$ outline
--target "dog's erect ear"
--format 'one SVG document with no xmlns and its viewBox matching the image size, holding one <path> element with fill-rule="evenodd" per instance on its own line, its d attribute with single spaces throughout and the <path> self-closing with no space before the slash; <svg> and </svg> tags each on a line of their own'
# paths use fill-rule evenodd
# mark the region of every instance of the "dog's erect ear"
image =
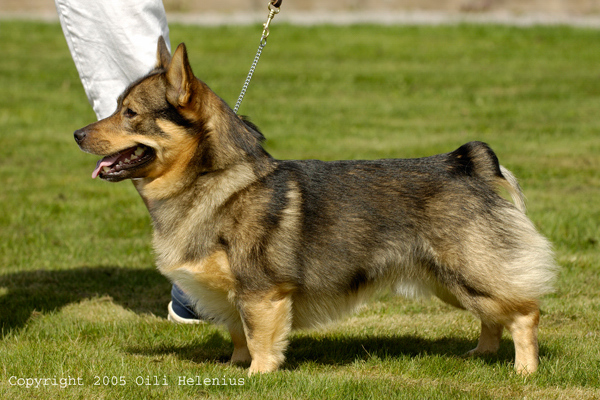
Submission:
<svg viewBox="0 0 600 400">
<path fill-rule="evenodd" d="M 157 61 L 156 68 L 167 69 L 171 60 L 171 56 L 164 38 L 161 34 L 158 39 L 157 50 Z"/>
<path fill-rule="evenodd" d="M 169 87 L 167 89 L 167 99 L 172 105 L 184 107 L 188 105 L 193 91 L 195 79 L 188 58 L 185 44 L 181 43 L 177 48 L 170 62 L 166 75 Z"/>
</svg>

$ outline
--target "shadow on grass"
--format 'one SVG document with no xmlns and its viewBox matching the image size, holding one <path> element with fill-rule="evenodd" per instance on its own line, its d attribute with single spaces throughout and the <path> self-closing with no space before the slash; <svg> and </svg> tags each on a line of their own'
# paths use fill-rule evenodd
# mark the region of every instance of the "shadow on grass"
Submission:
<svg viewBox="0 0 600 400">
<path fill-rule="evenodd" d="M 366 361 L 374 357 L 381 359 L 424 356 L 442 356 L 450 359 L 461 358 L 468 351 L 475 347 L 476 341 L 458 337 L 445 337 L 437 339 L 427 339 L 412 335 L 403 335 L 359 336 L 350 332 L 346 335 L 334 334 L 300 334 L 292 337 L 286 352 L 286 359 L 282 369 L 287 370 L 294 370 L 306 363 L 335 366 L 348 365 L 362 360 Z M 168 354 L 174 355 L 180 359 L 197 363 L 225 363 L 229 361 L 233 347 L 229 338 L 218 332 L 212 332 L 201 341 L 194 344 L 173 346 L 141 347 L 134 345 L 126 350 L 133 354 L 153 357 Z M 503 339 L 498 353 L 479 357 L 488 365 L 511 363 L 515 359 L 512 341 Z M 244 365 L 245 369 L 250 365 Z"/>
<path fill-rule="evenodd" d="M 190 361 L 197 364 L 204 363 L 214 363 L 221 364 L 228 363 L 233 351 L 233 347 L 229 334 L 219 329 L 215 329 L 213 325 L 197 326 L 199 325 L 189 325 L 181 328 L 194 330 L 201 329 L 206 329 L 203 333 L 199 334 L 190 342 L 183 345 L 179 344 L 165 344 L 164 342 L 155 346 L 141 346 L 136 343 L 132 343 L 123 349 L 128 353 L 146 357 L 158 357 L 166 355 L 171 355 L 183 361 Z"/>
<path fill-rule="evenodd" d="M 34 312 L 46 313 L 56 311 L 69 304 L 95 297 L 108 295 L 118 304 L 137 313 L 150 313 L 166 318 L 166 306 L 170 299 L 170 283 L 155 269 L 134 269 L 101 266 L 97 267 L 84 267 L 61 271 L 33 271 L 10 274 L 0 276 L 0 322 L 1 338 L 9 331 L 22 328 Z M 413 335 L 369 336 L 318 333 L 297 334 L 291 337 L 283 369 L 295 369 L 308 361 L 323 365 L 344 365 L 376 357 L 383 359 L 407 356 L 434 355 L 458 357 L 477 345 L 475 341 L 459 337 L 446 337 L 435 339 L 428 339 Z M 181 346 L 131 347 L 126 351 L 146 356 L 174 354 L 181 359 L 196 362 L 228 362 L 232 348 L 230 338 L 215 331 L 197 343 Z M 485 362 L 489 364 L 511 362 L 514 356 L 512 341 L 504 339 L 498 354 L 484 357 Z"/>
<path fill-rule="evenodd" d="M 166 317 L 166 307 L 170 299 L 170 283 L 156 269 L 130 269 L 119 267 L 98 266 L 100 267 L 86 267 L 57 271 L 47 271 L 41 270 L 15 273 L 0 276 L 0 330 L 2 337 L 9 331 L 23 327 L 34 312 L 48 313 L 57 310 L 69 304 L 94 297 L 108 295 L 118 304 L 137 313 L 152 313 L 156 315 Z"/>
<path fill-rule="evenodd" d="M 374 357 L 381 359 L 424 356 L 441 356 L 451 358 L 459 358 L 477 345 L 476 341 L 461 337 L 445 337 L 430 339 L 412 335 L 372 336 L 337 336 L 330 337 L 324 336 L 315 338 L 308 336 L 300 336 L 291 341 L 284 369 L 296 369 L 301 363 L 310 362 L 325 365 L 344 365 L 353 363 L 360 360 L 366 361 Z M 513 359 L 512 348 L 512 342 L 508 340 L 502 340 L 500 349 L 497 354 L 482 357 L 487 364 L 492 364 L 509 362 Z"/>
</svg>

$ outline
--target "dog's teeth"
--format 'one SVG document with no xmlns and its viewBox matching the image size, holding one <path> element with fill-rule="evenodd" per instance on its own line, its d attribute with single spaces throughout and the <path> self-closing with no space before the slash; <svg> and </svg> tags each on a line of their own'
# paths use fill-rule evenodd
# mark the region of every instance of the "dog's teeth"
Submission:
<svg viewBox="0 0 600 400">
<path fill-rule="evenodd" d="M 107 166 L 104 166 L 103 168 L 103 172 L 108 173 L 110 170 L 111 169 Z"/>
<path fill-rule="evenodd" d="M 123 161 L 126 163 L 130 162 L 130 158 L 127 158 Z"/>
<path fill-rule="evenodd" d="M 130 158 L 131 161 L 135 160 L 140 157 L 136 156 L 138 155 L 132 154 Z"/>
<path fill-rule="evenodd" d="M 139 157 L 140 156 L 144 153 L 144 149 L 141 147 L 137 147 L 136 151 L 135 151 L 134 155 Z"/>
</svg>

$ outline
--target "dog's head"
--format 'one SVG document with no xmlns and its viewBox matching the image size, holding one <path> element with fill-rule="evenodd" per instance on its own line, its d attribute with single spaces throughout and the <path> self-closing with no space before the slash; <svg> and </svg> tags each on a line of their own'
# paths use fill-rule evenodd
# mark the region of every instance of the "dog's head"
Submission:
<svg viewBox="0 0 600 400">
<path fill-rule="evenodd" d="M 82 150 L 103 157 L 97 164 L 91 176 L 115 182 L 127 179 L 164 180 L 174 183 L 180 182 L 183 175 L 187 177 L 220 169 L 250 155 L 263 153 L 261 145 L 262 135 L 235 115 L 229 107 L 201 81 L 194 77 L 184 44 L 179 44 L 172 58 L 162 37 L 158 41 L 156 68 L 147 75 L 129 86 L 119 97 L 116 110 L 111 116 L 78 130 L 74 133 L 75 139 Z"/>
</svg>

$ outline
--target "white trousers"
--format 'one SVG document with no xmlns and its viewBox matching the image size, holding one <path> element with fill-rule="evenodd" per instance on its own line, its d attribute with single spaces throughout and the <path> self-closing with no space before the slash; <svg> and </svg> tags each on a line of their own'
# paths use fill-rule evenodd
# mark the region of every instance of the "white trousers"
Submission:
<svg viewBox="0 0 600 400">
<path fill-rule="evenodd" d="M 108 116 L 116 110 L 116 100 L 121 93 L 130 83 L 148 73 L 156 65 L 156 53 L 158 37 L 162 35 L 170 48 L 169 33 L 164 7 L 161 0 L 54 0 L 64 35 L 89 101 L 99 120 Z"/>
</svg>

